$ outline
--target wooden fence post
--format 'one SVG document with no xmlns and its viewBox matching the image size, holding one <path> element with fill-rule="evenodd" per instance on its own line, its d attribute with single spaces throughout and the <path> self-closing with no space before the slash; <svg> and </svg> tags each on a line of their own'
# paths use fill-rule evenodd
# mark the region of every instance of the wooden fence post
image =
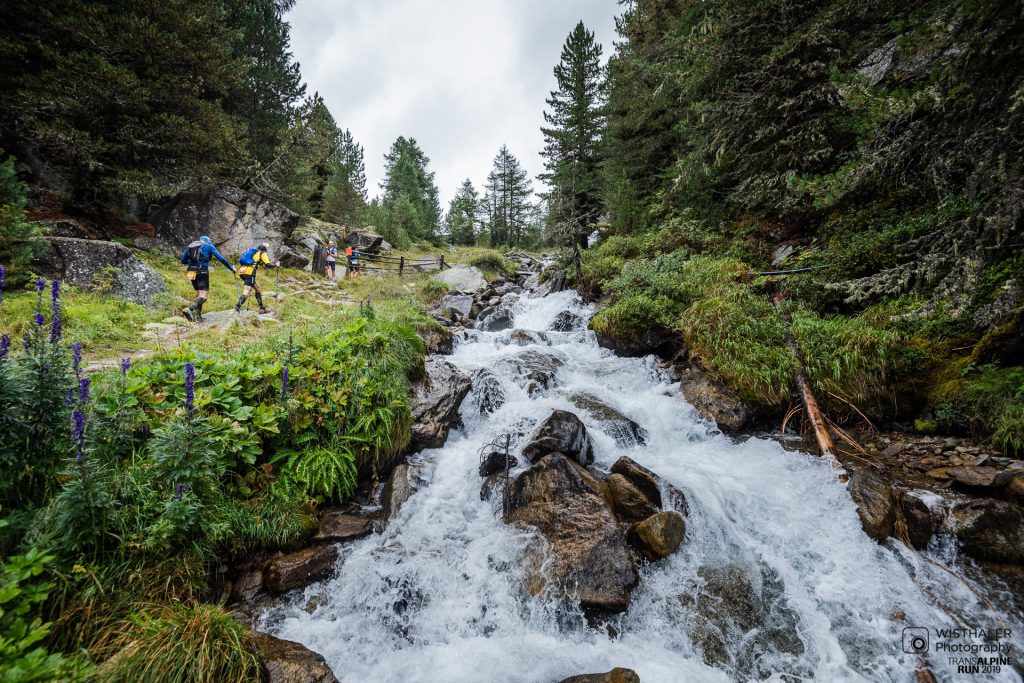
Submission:
<svg viewBox="0 0 1024 683">
<path fill-rule="evenodd" d="M 400 256 L 399 269 L 399 273 L 400 277 L 403 273 L 404 267 L 404 256 L 402 256 L 401 258 Z"/>
<path fill-rule="evenodd" d="M 439 271 L 443 271 L 445 267 L 444 253 L 443 255 L 443 252 L 440 256 L 439 263 Z"/>
</svg>

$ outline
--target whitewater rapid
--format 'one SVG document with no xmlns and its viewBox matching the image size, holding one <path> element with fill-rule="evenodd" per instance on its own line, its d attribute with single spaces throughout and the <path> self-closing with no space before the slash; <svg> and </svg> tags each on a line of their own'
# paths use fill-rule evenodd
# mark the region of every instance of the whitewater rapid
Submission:
<svg viewBox="0 0 1024 683">
<path fill-rule="evenodd" d="M 755 438 L 738 443 L 699 418 L 681 397 L 678 386 L 654 359 L 625 359 L 599 347 L 584 323 L 593 312 L 571 291 L 538 298 L 524 297 L 514 304 L 514 328 L 542 332 L 544 338 L 524 346 L 512 343 L 512 332 L 468 332 L 448 360 L 468 374 L 483 368 L 496 373 L 508 401 L 492 415 L 481 415 L 472 392 L 462 406 L 463 427 L 453 431 L 444 447 L 412 457 L 422 484 L 383 532 L 343 546 L 335 578 L 310 587 L 260 616 L 260 629 L 299 642 L 324 655 L 341 682 L 492 682 L 550 683 L 575 674 L 630 667 L 644 683 L 729 680 L 913 681 L 918 657 L 902 652 L 904 627 L 956 627 L 947 610 L 974 627 L 1004 626 L 966 586 L 896 542 L 878 545 L 863 533 L 854 505 L 829 462 L 810 455 L 785 451 L 775 441 Z M 525 433 L 556 408 L 578 413 L 594 439 L 597 469 L 604 469 L 626 454 L 685 492 L 689 503 L 686 538 L 677 554 L 644 568 L 627 613 L 592 627 L 576 609 L 530 596 L 524 588 L 520 560 L 529 532 L 502 524 L 496 503 L 481 500 L 477 449 L 502 433 Z M 790 646 L 781 650 L 757 646 L 757 633 L 727 633 L 725 663 L 708 666 L 694 636 L 703 629 L 696 599 L 710 571 L 740 571 L 770 604 L 766 626 L 788 629 Z M 567 397 L 580 392 L 591 394 L 641 424 L 648 432 L 648 445 L 622 448 Z M 532 398 L 497 361 L 530 348 L 564 360 L 553 387 Z M 940 680 L 1021 680 L 1009 666 L 994 674 L 960 677 L 943 656 L 931 655 L 928 662 Z M 550 332 L 557 315 L 565 310 L 580 316 L 573 332 Z M 1014 620 L 1014 645 L 1019 656 L 1021 625 Z M 307 602 L 316 596 L 318 605 L 308 614 Z M 941 597 L 941 607 L 925 591 Z"/>
</svg>

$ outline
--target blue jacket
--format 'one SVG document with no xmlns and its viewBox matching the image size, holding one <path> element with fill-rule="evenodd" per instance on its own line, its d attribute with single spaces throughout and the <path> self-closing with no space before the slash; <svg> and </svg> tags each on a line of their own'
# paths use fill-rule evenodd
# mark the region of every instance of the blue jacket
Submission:
<svg viewBox="0 0 1024 683">
<path fill-rule="evenodd" d="M 189 263 L 188 258 L 189 247 L 187 245 L 181 257 L 180 262 L 185 265 L 203 270 L 208 269 L 211 258 L 216 258 L 225 266 L 230 270 L 234 272 L 234 268 L 228 260 L 223 256 L 219 252 L 212 244 L 204 243 L 200 250 L 200 258 L 198 264 Z"/>
</svg>

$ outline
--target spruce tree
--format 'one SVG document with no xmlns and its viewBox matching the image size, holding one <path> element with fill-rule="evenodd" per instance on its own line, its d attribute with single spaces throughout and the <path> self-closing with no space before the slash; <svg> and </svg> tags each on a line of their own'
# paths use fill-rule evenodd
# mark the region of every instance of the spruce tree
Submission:
<svg viewBox="0 0 1024 683">
<path fill-rule="evenodd" d="M 340 132 L 337 149 L 331 159 L 331 175 L 325 188 L 323 203 L 319 217 L 324 220 L 337 222 L 347 225 L 358 225 L 364 218 L 367 207 L 367 194 L 363 146 L 355 142 L 350 131 L 346 129 Z"/>
<path fill-rule="evenodd" d="M 450 203 L 445 222 L 446 230 L 449 240 L 452 244 L 467 245 L 475 245 L 480 218 L 481 203 L 477 192 L 470 179 L 466 179 L 460 186 Z"/>
<path fill-rule="evenodd" d="M 419 147 L 415 139 L 399 137 L 385 156 L 385 179 L 381 186 L 384 191 L 382 199 L 382 225 L 378 226 L 386 237 L 395 244 L 410 240 L 427 240 L 434 241 L 438 238 L 441 213 L 438 190 L 434 181 L 434 173 L 428 170 L 429 159 Z"/>
<path fill-rule="evenodd" d="M 531 224 L 534 214 L 534 206 L 530 201 L 533 191 L 528 175 L 514 155 L 503 145 L 496 156 L 490 173 L 487 180 L 485 202 L 488 218 L 487 223 L 491 246 L 508 245 L 520 246 Z"/>
<path fill-rule="evenodd" d="M 549 107 L 543 114 L 547 125 L 541 128 L 546 142 L 543 152 L 546 172 L 539 177 L 550 185 L 551 217 L 558 241 L 585 245 L 587 235 L 598 219 L 602 209 L 601 200 L 600 149 L 604 125 L 603 70 L 600 63 L 602 51 L 593 34 L 580 21 L 569 35 L 563 47 L 559 64 L 554 69 L 558 89 L 546 100 Z"/>
</svg>

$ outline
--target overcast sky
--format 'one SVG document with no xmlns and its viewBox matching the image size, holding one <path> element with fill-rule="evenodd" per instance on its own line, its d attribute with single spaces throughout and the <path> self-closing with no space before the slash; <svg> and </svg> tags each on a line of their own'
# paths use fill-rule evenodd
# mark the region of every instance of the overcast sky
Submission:
<svg viewBox="0 0 1024 683">
<path fill-rule="evenodd" d="M 500 145 L 507 144 L 533 178 L 535 190 L 541 187 L 535 176 L 542 171 L 540 127 L 546 98 L 555 86 L 553 71 L 566 37 L 580 19 L 604 47 L 605 61 L 613 48 L 614 18 L 621 10 L 616 0 L 313 0 L 299 0 L 287 18 L 292 27 L 292 48 L 310 92 L 318 90 L 341 127 L 350 129 L 356 141 L 364 146 L 369 196 L 379 195 L 383 172 L 383 156 L 399 135 L 415 138 L 432 162 L 444 210 L 460 182 L 468 176 L 480 190 Z"/>
</svg>

